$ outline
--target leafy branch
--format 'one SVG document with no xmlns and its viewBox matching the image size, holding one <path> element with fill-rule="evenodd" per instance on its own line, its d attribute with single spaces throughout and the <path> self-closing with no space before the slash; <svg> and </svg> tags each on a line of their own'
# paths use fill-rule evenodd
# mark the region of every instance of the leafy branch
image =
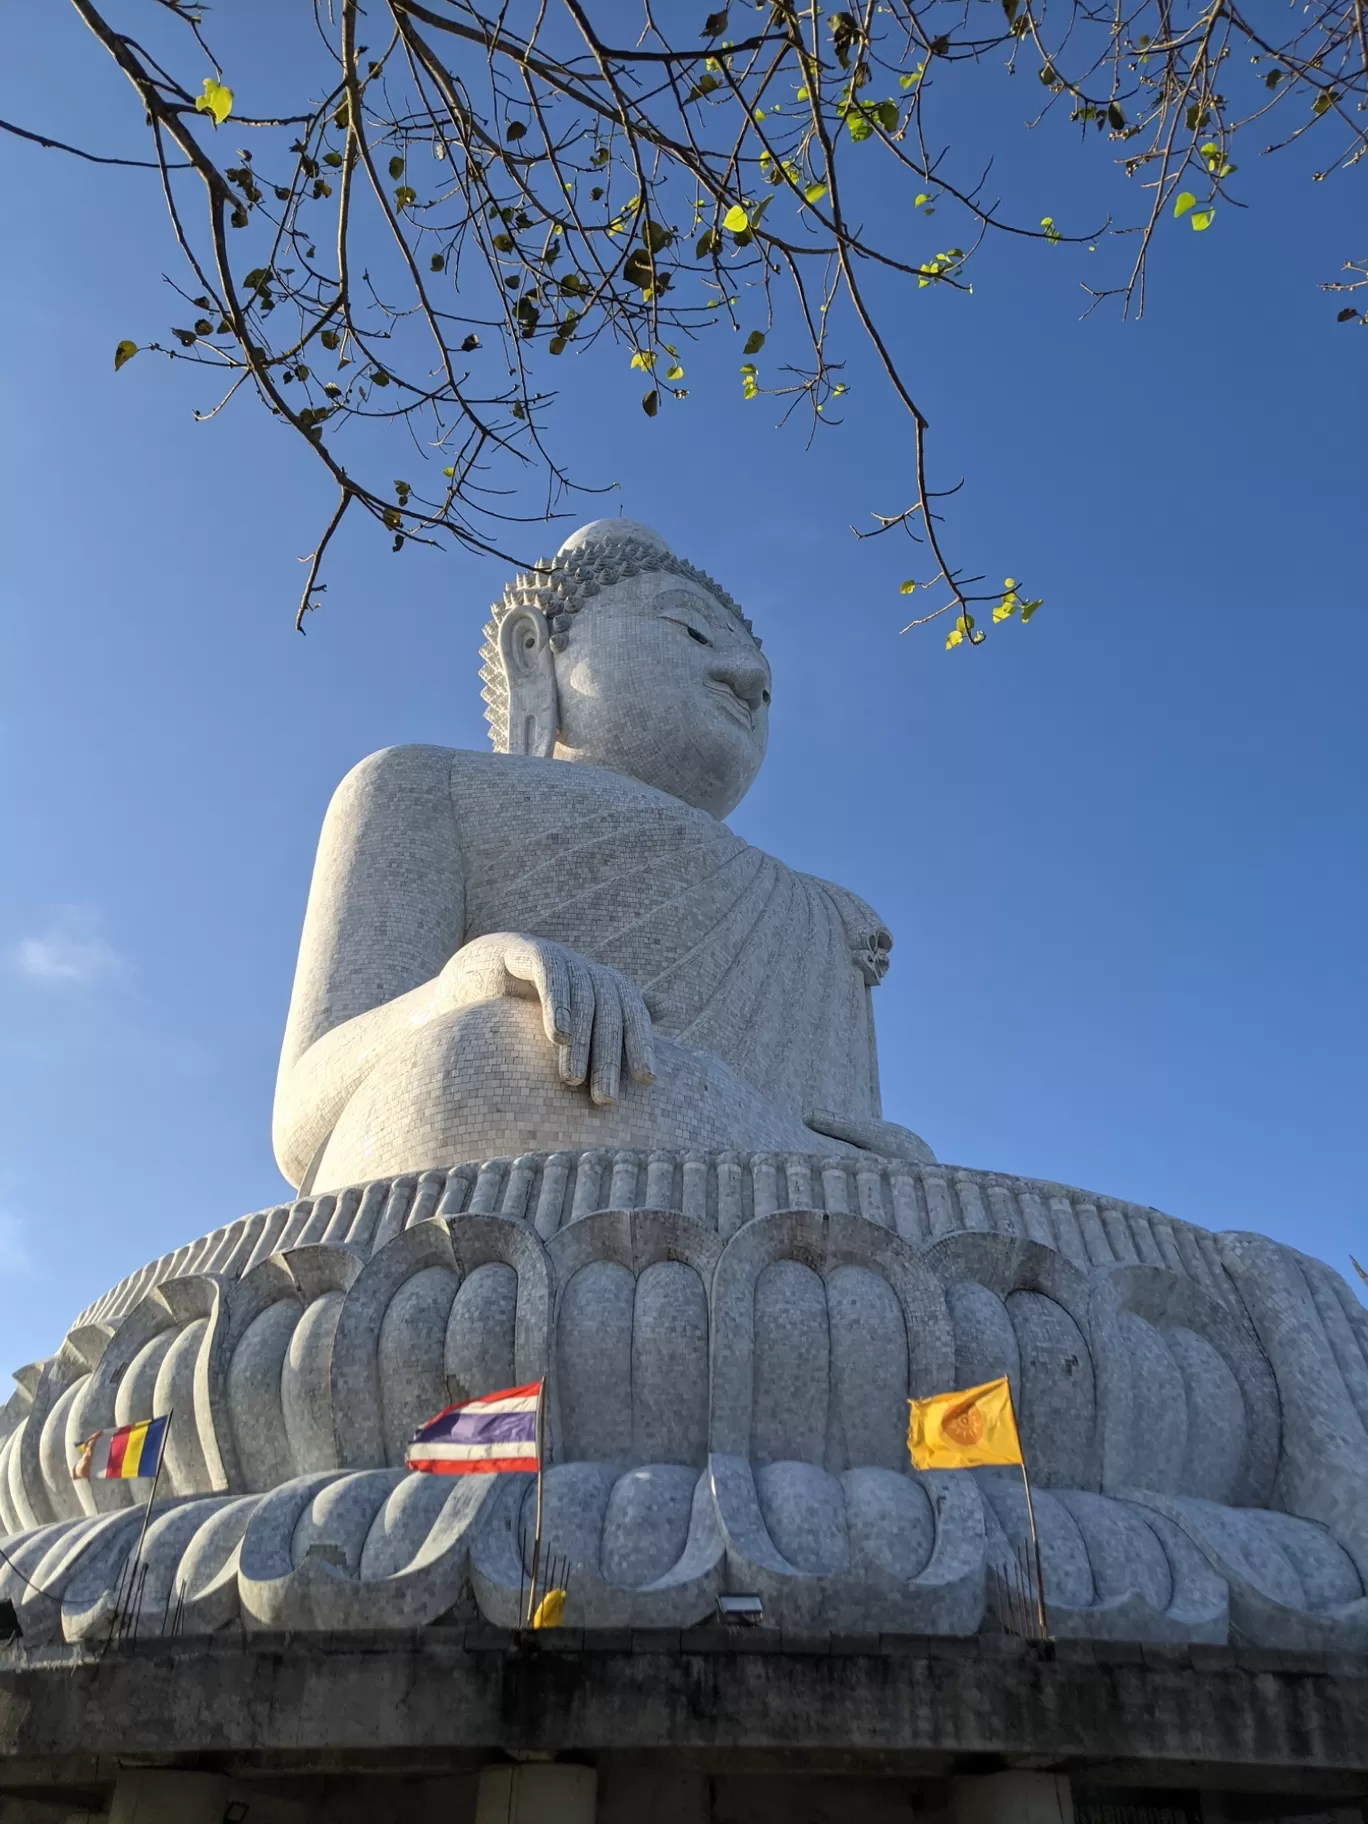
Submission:
<svg viewBox="0 0 1368 1824">
<path fill-rule="evenodd" d="M 524 11 L 482 0 L 315 0 L 317 62 L 300 73 L 298 111 L 268 118 L 239 111 L 257 72 L 223 70 L 194 0 L 159 0 L 157 56 L 121 27 L 122 0 L 71 0 L 133 90 L 151 135 L 150 160 L 110 159 L 2 120 L 0 130 L 94 162 L 156 169 L 186 270 L 181 321 L 143 349 L 209 369 L 221 386 L 206 418 L 253 394 L 326 470 L 337 499 L 308 563 L 296 624 L 320 604 L 331 541 L 353 508 L 371 517 L 399 552 L 411 540 L 502 554 L 582 487 L 553 454 L 554 361 L 604 344 L 647 380 L 643 412 L 688 400 L 688 348 L 705 335 L 740 334 L 739 392 L 804 418 L 809 438 L 840 422 L 846 336 L 865 341 L 887 400 L 909 424 L 905 504 L 877 514 L 864 538 L 902 531 L 925 548 L 928 574 L 901 587 L 933 591 L 933 605 L 907 628 L 951 617 L 946 647 L 980 645 L 989 627 L 1036 613 L 1012 579 L 986 592 L 946 548 L 942 489 L 929 482 L 928 427 L 904 352 L 906 317 L 925 293 L 967 297 L 980 251 L 995 240 L 1122 253 L 1118 277 L 1082 287 L 1089 302 L 1142 311 L 1151 256 L 1166 229 L 1209 230 L 1236 197 L 1236 147 L 1274 153 L 1316 138 L 1322 179 L 1353 170 L 1368 147 L 1368 38 L 1363 0 L 1309 0 L 1272 36 L 1268 10 L 1210 0 L 874 0 L 833 12 L 810 0 L 761 0 L 662 23 L 648 0 L 628 44 L 608 39 L 587 0 L 544 0 Z M 1002 67 L 1041 98 L 1026 131 L 1061 120 L 1106 154 L 1141 204 L 1134 217 L 1061 229 L 1055 215 L 1006 207 L 968 146 L 941 137 L 976 87 L 1003 109 Z M 1360 294 L 1368 266 L 1353 258 L 1326 290 Z M 1368 322 L 1357 300 L 1337 317 Z M 125 337 L 115 367 L 141 351 Z"/>
</svg>

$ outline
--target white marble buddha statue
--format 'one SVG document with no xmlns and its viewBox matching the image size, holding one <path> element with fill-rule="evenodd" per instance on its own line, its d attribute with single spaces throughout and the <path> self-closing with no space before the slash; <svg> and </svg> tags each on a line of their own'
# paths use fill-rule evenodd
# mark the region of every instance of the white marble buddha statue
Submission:
<svg viewBox="0 0 1368 1824">
<path fill-rule="evenodd" d="M 891 939 L 878 917 L 850 892 L 790 869 L 739 838 L 721 821 L 744 797 L 765 756 L 772 677 L 758 640 L 732 598 L 638 522 L 602 520 L 577 531 L 547 565 L 508 586 L 485 631 L 483 680 L 494 755 L 418 746 L 387 749 L 360 763 L 338 789 L 327 815 L 313 880 L 275 1099 L 275 1154 L 288 1180 L 311 1191 L 498 1154 L 603 1146 L 765 1149 L 930 1158 L 917 1136 L 881 1119 L 870 992 L 886 970 Z"/>
<path fill-rule="evenodd" d="M 917 1137 L 881 1119 L 871 1004 L 892 940 L 862 901 L 751 848 L 724 824 L 765 757 L 770 669 L 736 604 L 641 525 L 600 521 L 503 594 L 486 631 L 484 675 L 494 755 L 405 746 L 363 760 L 332 801 L 315 871 L 276 1098 L 276 1154 L 300 1196 L 227 1223 L 134 1272 L 81 1312 L 55 1354 L 24 1369 L 0 1416 L 0 1599 L 15 1601 L 27 1641 L 104 1638 L 134 1551 L 145 1554 L 145 1633 L 177 1602 L 184 1630 L 412 1628 L 461 1612 L 514 1626 L 530 1569 L 528 1479 L 407 1475 L 403 1449 L 415 1425 L 453 1400 L 547 1377 L 546 1535 L 572 1568 L 570 1625 L 679 1628 L 704 1621 L 723 1587 L 761 1594 L 767 1625 L 802 1631 L 969 1633 L 1006 1624 L 1030 1529 L 1016 1469 L 914 1472 L 904 1445 L 908 1398 L 1008 1376 L 1031 1469 L 1050 1630 L 1086 1638 L 1368 1649 L 1368 1316 L 1333 1270 L 1259 1235 L 1211 1233 L 1111 1196 L 933 1160 Z M 174 1410 L 163 1491 L 175 1497 L 142 1539 L 130 1484 L 73 1481 L 69 1466 L 92 1431 Z"/>
</svg>

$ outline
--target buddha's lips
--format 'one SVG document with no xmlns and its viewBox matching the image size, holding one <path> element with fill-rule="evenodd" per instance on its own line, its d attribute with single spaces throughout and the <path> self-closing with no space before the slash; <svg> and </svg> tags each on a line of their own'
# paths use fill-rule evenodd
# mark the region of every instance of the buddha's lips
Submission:
<svg viewBox="0 0 1368 1824">
<path fill-rule="evenodd" d="M 753 712 L 750 707 L 731 687 L 721 683 L 709 682 L 705 687 L 720 699 L 729 713 L 749 730 L 754 730 Z"/>
</svg>

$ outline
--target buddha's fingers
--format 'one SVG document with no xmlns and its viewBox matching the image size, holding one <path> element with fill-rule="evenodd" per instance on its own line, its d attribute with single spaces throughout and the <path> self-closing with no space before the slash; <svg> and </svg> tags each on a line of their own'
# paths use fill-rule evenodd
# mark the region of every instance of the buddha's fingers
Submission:
<svg viewBox="0 0 1368 1824">
<path fill-rule="evenodd" d="M 506 945 L 503 961 L 508 975 L 532 984 L 540 1001 L 547 1040 L 554 1044 L 565 1045 L 571 1042 L 573 1001 L 568 956 L 559 945 L 518 938 Z"/>
<path fill-rule="evenodd" d="M 626 983 L 621 994 L 624 1029 L 624 1046 L 627 1068 L 632 1081 L 642 1085 L 655 1082 L 653 1033 L 651 1019 L 643 999 L 634 984 Z"/>
<path fill-rule="evenodd" d="M 590 1096 L 595 1105 L 610 1105 L 617 1099 L 620 1083 L 624 1028 L 622 997 L 618 980 L 611 971 L 596 969 L 594 984 L 596 995 L 591 1055 Z"/>
<path fill-rule="evenodd" d="M 581 1086 L 589 1075 L 591 1042 L 596 1013 L 596 986 L 589 967 L 572 952 L 563 952 L 569 987 L 569 1016 L 567 1042 L 560 1047 L 559 1070 L 562 1082 L 571 1087 Z"/>
</svg>

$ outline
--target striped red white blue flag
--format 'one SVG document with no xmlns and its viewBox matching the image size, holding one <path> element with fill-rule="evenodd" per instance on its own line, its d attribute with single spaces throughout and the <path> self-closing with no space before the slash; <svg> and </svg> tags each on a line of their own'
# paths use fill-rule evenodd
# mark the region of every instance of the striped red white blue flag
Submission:
<svg viewBox="0 0 1368 1824">
<path fill-rule="evenodd" d="M 487 1394 L 448 1407 L 418 1428 L 407 1447 L 405 1459 L 408 1469 L 446 1475 L 534 1472 L 539 1468 L 538 1437 L 538 1409 L 544 1384 L 540 1381 Z"/>
</svg>

